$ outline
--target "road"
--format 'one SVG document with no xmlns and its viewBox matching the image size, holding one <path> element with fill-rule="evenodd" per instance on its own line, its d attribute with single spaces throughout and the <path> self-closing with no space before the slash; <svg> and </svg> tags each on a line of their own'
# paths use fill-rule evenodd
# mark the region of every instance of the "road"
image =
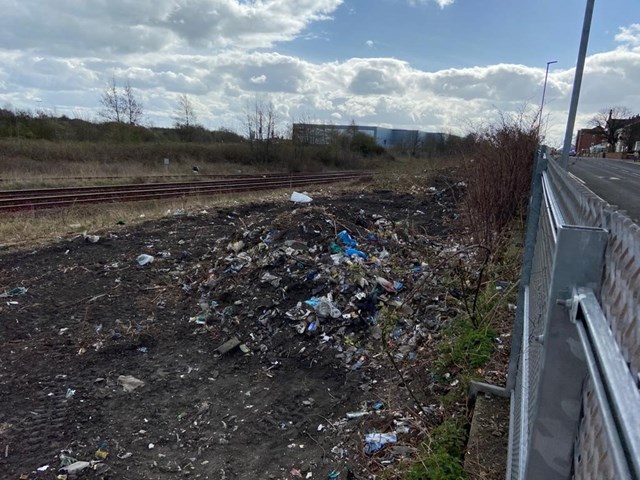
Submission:
<svg viewBox="0 0 640 480">
<path fill-rule="evenodd" d="M 597 158 L 577 157 L 569 159 L 569 171 L 585 183 L 587 187 L 610 204 L 615 205 L 621 210 L 625 210 L 635 223 L 640 223 L 640 164 L 629 161 Z"/>
</svg>

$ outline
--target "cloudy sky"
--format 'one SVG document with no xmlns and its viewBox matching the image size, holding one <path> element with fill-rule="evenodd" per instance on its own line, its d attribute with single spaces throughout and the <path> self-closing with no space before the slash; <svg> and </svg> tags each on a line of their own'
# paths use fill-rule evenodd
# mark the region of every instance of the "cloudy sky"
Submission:
<svg viewBox="0 0 640 480">
<path fill-rule="evenodd" d="M 0 0 L 0 105 L 89 119 L 97 118 L 100 94 L 113 76 L 120 85 L 128 81 L 143 104 L 147 123 L 158 126 L 171 126 L 180 94 L 187 94 L 195 106 L 199 122 L 209 128 L 227 127 L 242 133 L 246 109 L 257 102 L 273 103 L 282 129 L 291 121 L 314 120 L 339 124 L 351 122 L 463 134 L 495 114 L 540 105 L 546 62 L 556 60 L 550 71 L 545 106 L 548 141 L 559 144 L 563 138 L 586 0 L 84 0 Z M 636 0 L 596 0 L 576 128 L 584 127 L 595 112 L 618 104 L 640 114 L 640 2 Z"/>
</svg>

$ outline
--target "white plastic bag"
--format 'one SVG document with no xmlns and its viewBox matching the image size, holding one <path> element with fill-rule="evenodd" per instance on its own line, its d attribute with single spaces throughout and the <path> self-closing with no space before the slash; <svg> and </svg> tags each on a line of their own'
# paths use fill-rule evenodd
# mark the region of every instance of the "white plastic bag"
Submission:
<svg viewBox="0 0 640 480">
<path fill-rule="evenodd" d="M 312 198 L 302 193 L 296 192 L 294 191 L 291 196 L 291 201 L 295 203 L 310 203 L 312 200 Z"/>
</svg>

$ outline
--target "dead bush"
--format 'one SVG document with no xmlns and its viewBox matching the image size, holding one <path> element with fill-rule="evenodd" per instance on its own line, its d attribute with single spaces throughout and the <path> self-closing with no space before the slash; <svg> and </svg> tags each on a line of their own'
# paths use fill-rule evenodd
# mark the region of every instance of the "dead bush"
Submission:
<svg viewBox="0 0 640 480">
<path fill-rule="evenodd" d="M 468 184 L 465 204 L 468 223 L 476 240 L 490 247 L 518 214 L 524 214 L 528 199 L 536 147 L 539 142 L 536 122 L 529 122 L 525 113 L 514 117 L 501 115 L 496 123 L 472 133 L 473 142 L 471 151 L 465 157 L 463 170 Z"/>
</svg>

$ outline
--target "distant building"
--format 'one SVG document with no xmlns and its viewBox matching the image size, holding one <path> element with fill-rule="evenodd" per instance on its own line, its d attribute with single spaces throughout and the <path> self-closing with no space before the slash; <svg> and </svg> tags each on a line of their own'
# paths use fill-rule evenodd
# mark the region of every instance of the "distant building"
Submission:
<svg viewBox="0 0 640 480">
<path fill-rule="evenodd" d="M 578 131 L 576 139 L 576 151 L 577 155 L 583 155 L 590 152 L 592 147 L 604 143 L 606 146 L 607 136 L 604 128 L 598 126 L 590 129 L 583 129 Z"/>
<path fill-rule="evenodd" d="M 615 142 L 614 147 L 615 151 L 620 153 L 633 152 L 638 141 L 640 141 L 640 116 L 637 115 L 629 119 L 622 121 L 618 121 L 618 123 L 612 126 L 613 128 L 613 135 Z"/>
<path fill-rule="evenodd" d="M 386 148 L 392 148 L 415 149 L 418 145 L 430 142 L 434 142 L 438 143 L 443 142 L 447 139 L 448 134 L 427 132 L 416 130 L 392 129 L 375 126 L 349 125 L 334 125 L 299 123 L 293 123 L 293 140 L 298 143 L 317 145 L 329 144 L 335 135 L 346 134 L 353 131 L 371 136 L 379 146 Z"/>
</svg>

